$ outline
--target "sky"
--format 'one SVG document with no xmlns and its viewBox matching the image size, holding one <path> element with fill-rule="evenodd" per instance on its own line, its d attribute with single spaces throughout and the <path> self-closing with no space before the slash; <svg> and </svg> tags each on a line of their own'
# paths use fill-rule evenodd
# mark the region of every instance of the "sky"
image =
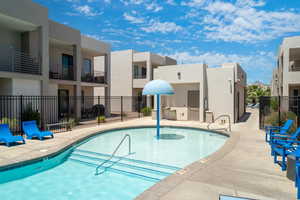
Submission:
<svg viewBox="0 0 300 200">
<path fill-rule="evenodd" d="M 32 0 L 49 8 L 49 17 L 54 20 L 80 30 L 85 35 L 110 43 L 113 50 L 133 49 L 139 51 L 149 51 L 174 58 L 180 63 L 206 63 L 210 67 L 217 67 L 226 62 L 238 62 L 247 73 L 248 83 L 259 81 L 269 84 L 272 76 L 272 70 L 276 65 L 278 48 L 284 37 L 300 35 L 300 0 L 171 0 Z"/>
</svg>

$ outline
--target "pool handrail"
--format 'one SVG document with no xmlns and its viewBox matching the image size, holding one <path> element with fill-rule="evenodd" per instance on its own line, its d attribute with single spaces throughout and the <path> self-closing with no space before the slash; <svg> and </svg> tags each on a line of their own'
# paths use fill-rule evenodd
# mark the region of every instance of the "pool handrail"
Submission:
<svg viewBox="0 0 300 200">
<path fill-rule="evenodd" d="M 229 126 L 228 124 L 228 129 L 227 129 L 230 133 L 231 131 L 231 120 L 230 115 L 225 114 L 221 114 L 223 115 L 219 115 L 216 119 L 211 120 L 213 121 L 209 123 L 208 122 L 207 129 L 210 129 L 210 125 L 214 123 L 215 123 L 215 121 L 223 117 L 227 117 L 228 118 Z"/>
<path fill-rule="evenodd" d="M 96 170 L 95 175 L 98 175 L 103 173 L 108 167 L 104 167 L 106 168 L 101 172 L 99 174 L 99 169 L 106 163 L 110 161 L 114 157 L 118 150 L 121 146 L 127 137 L 128 139 L 128 155 L 130 155 L 134 153 L 132 152 L 131 151 L 131 136 L 128 134 L 126 134 L 115 149 L 109 158 L 104 161 L 96 167 Z"/>
</svg>

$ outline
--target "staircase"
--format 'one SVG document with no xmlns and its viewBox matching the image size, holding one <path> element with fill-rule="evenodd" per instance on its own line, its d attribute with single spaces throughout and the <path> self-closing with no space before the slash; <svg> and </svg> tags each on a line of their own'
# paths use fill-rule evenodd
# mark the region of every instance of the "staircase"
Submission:
<svg viewBox="0 0 300 200">
<path fill-rule="evenodd" d="M 145 179 L 149 181 L 157 182 L 170 175 L 180 169 L 180 168 L 173 166 L 161 164 L 145 161 L 132 159 L 125 157 L 115 156 L 107 162 L 108 159 L 112 156 L 110 154 L 106 154 L 90 151 L 85 150 L 75 149 L 70 156 L 68 160 L 75 162 L 88 166 L 95 168 L 100 165 L 99 163 L 107 161 L 105 165 L 101 166 L 101 168 L 111 172 L 128 175 L 129 176 L 133 176 L 139 178 Z"/>
</svg>

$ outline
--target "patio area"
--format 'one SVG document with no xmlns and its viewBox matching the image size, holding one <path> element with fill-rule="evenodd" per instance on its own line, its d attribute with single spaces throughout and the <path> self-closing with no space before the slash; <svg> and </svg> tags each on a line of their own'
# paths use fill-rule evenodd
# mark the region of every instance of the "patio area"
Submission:
<svg viewBox="0 0 300 200">
<path fill-rule="evenodd" d="M 249 110 L 247 119 L 232 126 L 232 133 L 224 146 L 220 150 L 208 157 L 198 161 L 190 165 L 165 179 L 144 192 L 136 199 L 148 199 L 154 200 L 161 199 L 165 200 L 169 199 L 174 200 L 219 199 L 219 194 L 234 195 L 262 200 L 275 199 L 296 199 L 296 191 L 293 182 L 289 181 L 285 176 L 285 172 L 282 172 L 278 166 L 274 165 L 270 153 L 270 149 L 264 141 L 264 132 L 258 129 L 258 110 Z M 54 138 L 42 141 L 36 140 L 26 140 L 26 145 L 20 145 L 8 148 L 2 144 L 0 147 L 0 168 L 5 168 L 8 166 L 13 166 L 19 162 L 24 162 L 34 159 L 41 159 L 46 156 L 51 156 L 77 142 L 98 132 L 111 129 L 138 126 L 155 125 L 156 122 L 150 118 L 141 118 L 120 122 L 110 123 L 98 125 L 83 126 L 70 132 L 57 133 Z M 160 124 L 164 125 L 185 126 L 201 128 L 206 128 L 207 124 L 196 122 L 198 121 L 174 121 L 162 120 Z"/>
</svg>

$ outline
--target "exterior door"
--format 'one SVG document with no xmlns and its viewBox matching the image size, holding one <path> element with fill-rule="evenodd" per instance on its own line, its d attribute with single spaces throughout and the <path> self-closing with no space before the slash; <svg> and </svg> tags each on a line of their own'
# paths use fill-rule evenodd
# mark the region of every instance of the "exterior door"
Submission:
<svg viewBox="0 0 300 200">
<path fill-rule="evenodd" d="M 59 117 L 60 119 L 66 117 L 69 113 L 70 104 L 69 99 L 69 91 L 64 89 L 59 89 L 58 92 L 58 105 Z"/>
<path fill-rule="evenodd" d="M 73 80 L 73 75 L 74 77 L 73 70 L 73 56 L 65 54 L 63 54 L 62 57 L 62 75 L 64 80 Z"/>
<path fill-rule="evenodd" d="M 188 91 L 188 120 L 192 120 L 197 121 L 199 120 L 199 105 L 200 105 L 199 101 L 200 99 L 199 94 L 200 94 L 199 90 L 191 90 L 193 91 Z"/>
</svg>

